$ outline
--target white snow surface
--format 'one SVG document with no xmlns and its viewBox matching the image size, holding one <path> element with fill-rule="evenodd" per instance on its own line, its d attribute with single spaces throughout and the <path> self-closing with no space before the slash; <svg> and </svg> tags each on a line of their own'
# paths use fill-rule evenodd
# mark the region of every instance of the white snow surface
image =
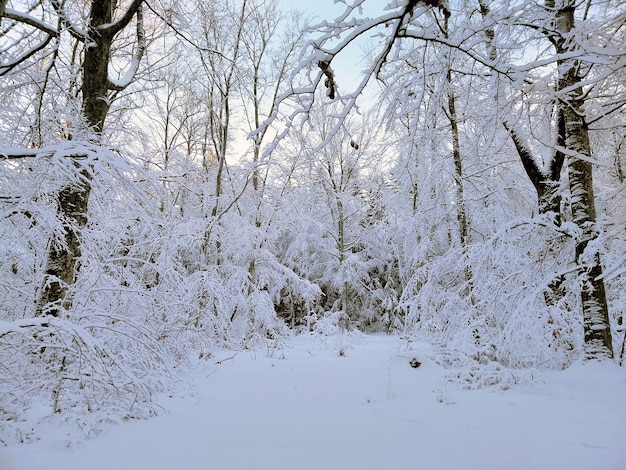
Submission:
<svg viewBox="0 0 626 470">
<path fill-rule="evenodd" d="M 626 470 L 626 370 L 611 363 L 576 364 L 565 371 L 524 371 L 499 368 L 444 368 L 433 359 L 439 356 L 428 345 L 395 336 L 348 334 L 341 336 L 295 336 L 280 344 L 238 352 L 219 352 L 189 374 L 189 379 L 175 392 L 162 397 L 163 413 L 155 418 L 110 426 L 107 432 L 92 439 L 77 442 L 68 426 L 48 423 L 45 437 L 34 443 L 0 449 L 0 469 L 7 470 L 273 469 L 358 469 L 574 469 Z M 408 364 L 413 357 L 422 363 L 417 369 Z"/>
</svg>

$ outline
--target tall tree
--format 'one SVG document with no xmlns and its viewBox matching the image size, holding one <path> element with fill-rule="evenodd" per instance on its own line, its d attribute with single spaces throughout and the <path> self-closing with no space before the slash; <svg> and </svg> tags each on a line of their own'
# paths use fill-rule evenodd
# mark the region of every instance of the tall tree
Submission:
<svg viewBox="0 0 626 470">
<path fill-rule="evenodd" d="M 76 41 L 82 45 L 83 60 L 81 66 L 81 97 L 82 123 L 72 123 L 73 131 L 64 137 L 100 144 L 105 124 L 115 94 L 125 89 L 133 80 L 146 47 L 142 6 L 145 0 L 134 0 L 130 2 L 119 2 L 115 0 L 93 1 L 88 3 L 88 14 L 83 22 L 83 4 L 51 0 L 49 5 L 41 2 L 29 8 L 30 13 L 40 7 L 43 19 L 37 19 L 29 13 L 21 13 L 6 8 L 6 3 L 2 4 L 3 16 L 43 34 L 36 47 L 26 48 L 26 52 L 17 52 L 9 63 L 1 64 L 0 69 L 7 72 L 14 69 L 19 65 L 26 66 L 32 57 L 37 58 L 37 53 L 46 54 L 46 47 L 52 38 L 60 38 L 65 31 Z M 63 224 L 63 239 L 50 242 L 45 270 L 45 276 L 36 307 L 37 313 L 57 316 L 72 304 L 68 289 L 75 281 L 81 255 L 80 240 L 80 230 L 87 224 L 87 210 L 91 186 L 89 169 L 77 161 L 76 168 L 80 175 L 79 182 L 64 187 L 58 194 L 58 211 Z M 112 53 L 117 38 L 130 24 L 135 19 L 136 33 L 135 45 L 124 76 L 111 77 Z M 12 46 L 23 51 L 24 47 L 17 41 Z M 45 19 L 56 19 L 57 24 L 47 23 Z"/>
<path fill-rule="evenodd" d="M 125 89 L 133 80 L 146 47 L 143 21 L 142 0 L 134 0 L 128 5 L 118 5 L 118 0 L 91 1 L 87 24 L 78 25 L 71 17 L 64 3 L 54 0 L 53 5 L 63 24 L 74 38 L 83 44 L 82 82 L 81 87 L 82 109 L 88 140 L 100 143 L 114 94 Z M 64 222 L 64 243 L 51 242 L 45 271 L 46 275 L 38 301 L 37 312 L 58 316 L 62 309 L 66 309 L 72 304 L 68 289 L 75 281 L 81 255 L 80 240 L 80 229 L 87 224 L 88 203 L 91 190 L 89 170 L 83 167 L 80 171 L 82 177 L 80 183 L 67 186 L 59 192 L 58 203 L 59 212 Z M 110 77 L 109 70 L 112 59 L 112 49 L 116 36 L 128 26 L 134 18 L 136 22 L 136 48 L 125 75 L 120 78 Z"/>
<path fill-rule="evenodd" d="M 447 87 L 447 107 L 444 107 L 445 114 L 449 122 L 452 141 L 452 156 L 454 164 L 455 174 L 454 172 L 455 204 L 458 225 L 459 239 L 464 255 L 467 255 L 467 251 L 469 242 L 469 233 L 470 229 L 469 225 L 467 205 L 465 199 L 465 177 L 463 159 L 460 140 L 459 117 L 457 110 L 457 100 L 456 91 L 453 87 L 453 64 L 452 59 L 454 51 L 447 48 L 445 54 L 448 58 L 445 75 Z M 443 35 L 446 39 L 450 39 L 449 15 L 444 15 L 441 28 Z M 471 266 L 467 263 L 465 269 L 465 280 L 470 292 L 472 284 L 472 273 Z"/>
<path fill-rule="evenodd" d="M 578 49 L 578 42 L 573 34 L 575 30 L 575 13 L 581 4 L 572 0 L 564 0 L 557 3 L 553 0 L 546 0 L 546 7 L 554 16 L 547 34 L 554 45 L 558 57 L 557 62 L 558 71 L 556 96 L 559 104 L 559 114 L 564 132 L 564 148 L 560 150 L 569 154 L 568 169 L 570 189 L 572 196 L 572 208 L 573 222 L 580 227 L 581 234 L 576 243 L 576 259 L 582 273 L 582 301 L 585 338 L 585 353 L 587 358 L 613 357 L 613 351 L 611 331 L 605 287 L 602 277 L 602 266 L 599 253 L 592 246 L 598 232 L 593 180 L 592 152 L 584 109 L 586 92 L 583 86 L 585 75 L 589 72 L 580 60 L 566 57 Z"/>
</svg>

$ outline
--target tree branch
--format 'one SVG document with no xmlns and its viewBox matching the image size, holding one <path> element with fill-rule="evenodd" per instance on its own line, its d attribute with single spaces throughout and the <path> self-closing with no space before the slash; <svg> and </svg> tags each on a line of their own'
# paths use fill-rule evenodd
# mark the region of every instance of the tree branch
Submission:
<svg viewBox="0 0 626 470">
<path fill-rule="evenodd" d="M 46 47 L 50 43 L 54 36 L 48 35 L 43 41 L 36 46 L 27 51 L 17 58 L 6 64 L 0 64 L 0 77 L 5 75 L 16 67 L 35 54 Z"/>
<path fill-rule="evenodd" d="M 539 196 L 541 196 L 544 190 L 542 182 L 545 181 L 546 177 L 535 160 L 530 150 L 522 140 L 518 133 L 505 122 L 504 121 L 503 125 L 509 134 L 516 148 L 525 170 L 532 183 L 535 187 Z"/>
<path fill-rule="evenodd" d="M 30 15 L 16 11 L 12 9 L 6 9 L 2 16 L 13 20 L 22 23 L 26 24 L 40 30 L 53 37 L 58 37 L 59 33 L 55 28 L 36 18 Z"/>
<path fill-rule="evenodd" d="M 51 0 L 54 9 L 61 20 L 62 24 L 66 27 L 68 32 L 76 39 L 79 41 L 84 42 L 87 37 L 87 32 L 83 31 L 74 25 L 69 19 L 66 13 L 63 5 L 57 0 Z"/>
<path fill-rule="evenodd" d="M 113 91 L 121 91 L 128 87 L 128 86 L 132 81 L 138 71 L 140 63 L 146 49 L 146 41 L 143 20 L 143 9 L 140 4 L 136 12 L 137 20 L 136 35 L 137 33 L 137 48 L 133 55 L 129 68 L 124 76 L 120 79 L 116 80 L 108 78 L 108 88 Z"/>
<path fill-rule="evenodd" d="M 111 23 L 102 25 L 98 28 L 101 33 L 109 35 L 112 37 L 126 27 L 130 22 L 136 13 L 137 14 L 145 0 L 133 0 L 133 1 L 124 14 L 117 20 Z"/>
</svg>

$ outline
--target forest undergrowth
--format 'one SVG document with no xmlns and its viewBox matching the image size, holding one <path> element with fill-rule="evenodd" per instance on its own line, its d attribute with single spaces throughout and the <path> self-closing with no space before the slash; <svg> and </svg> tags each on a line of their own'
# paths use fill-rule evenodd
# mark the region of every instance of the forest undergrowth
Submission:
<svg viewBox="0 0 626 470">
<path fill-rule="evenodd" d="M 217 351 L 253 350 L 275 354 L 289 335 L 310 334 L 343 342 L 362 334 L 398 335 L 432 345 L 433 360 L 451 371 L 447 379 L 468 388 L 509 387 L 513 377 L 529 377 L 536 369 L 563 370 L 580 361 L 607 360 L 623 365 L 626 327 L 626 146 L 624 112 L 626 108 L 626 3 L 564 0 L 506 2 L 398 1 L 383 7 L 372 1 L 336 2 L 344 14 L 312 26 L 304 14 L 285 9 L 275 0 L 187 1 L 0 1 L 0 444 L 36 441 L 45 423 L 68 422 L 93 437 L 110 423 L 150 417 L 161 412 L 160 394 L 169 390 L 197 363 L 214 360 Z"/>
<path fill-rule="evenodd" d="M 161 411 L 157 395 L 171 388 L 181 373 L 200 361 L 211 360 L 215 351 L 250 349 L 274 351 L 288 335 L 309 332 L 326 337 L 349 338 L 350 331 L 418 337 L 433 344 L 436 362 L 453 370 L 448 378 L 470 388 L 507 387 L 511 369 L 563 369 L 582 358 L 583 332 L 576 293 L 581 287 L 571 257 L 575 226 L 555 226 L 549 215 L 511 221 L 483 242 L 438 253 L 431 236 L 416 240 L 412 225 L 399 226 L 401 203 L 367 216 L 367 223 L 354 224 L 351 236 L 360 242 L 341 263 L 325 220 L 310 215 L 324 210 L 324 202 L 298 187 L 293 192 L 306 207 L 285 198 L 275 198 L 264 226 L 255 223 L 252 193 L 239 198 L 236 209 L 211 218 L 199 193 L 203 183 L 203 168 L 186 168 L 196 172 L 195 184 L 164 184 L 132 163 L 110 165 L 112 154 L 104 149 L 83 165 L 91 172 L 93 190 L 88 225 L 80 230 L 83 241 L 79 280 L 67 290 L 70 307 L 59 316 L 35 315 L 35 306 L 48 243 L 63 243 L 63 223 L 56 208 L 55 195 L 66 184 L 78 184 L 79 171 L 63 157 L 35 157 L 26 165 L 2 166 L 2 185 L 20 196 L 4 204 L 0 237 L 7 242 L 1 245 L 0 362 L 2 440 L 5 444 L 37 440 L 38 422 L 71 421 L 88 436 L 97 435 L 106 423 L 148 417 Z M 611 304 L 618 313 L 624 302 L 621 274 L 610 278 Z M 604 248 L 608 265 L 624 242 L 612 237 Z M 561 295 L 554 301 L 547 301 L 554 278 L 559 277 Z M 342 289 L 349 289 L 349 306 L 345 309 Z M 621 331 L 618 317 L 614 318 L 616 331 Z M 372 205 L 372 199 L 362 198 L 363 205 Z M 616 351 L 622 337 L 616 334 Z"/>
</svg>

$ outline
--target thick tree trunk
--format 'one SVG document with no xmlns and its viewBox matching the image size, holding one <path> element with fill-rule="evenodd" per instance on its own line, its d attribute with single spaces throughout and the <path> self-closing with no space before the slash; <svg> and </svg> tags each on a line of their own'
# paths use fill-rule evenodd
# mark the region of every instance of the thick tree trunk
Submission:
<svg viewBox="0 0 626 470">
<path fill-rule="evenodd" d="M 36 305 L 36 314 L 59 316 L 63 310 L 69 309 L 72 303 L 69 288 L 75 281 L 80 265 L 81 248 L 80 231 L 87 223 L 87 213 L 89 197 L 91 190 L 89 173 L 84 168 L 81 172 L 81 184 L 71 184 L 63 188 L 58 195 L 58 214 L 63 223 L 64 243 L 51 242 L 48 251 L 44 280 Z M 83 113 L 86 125 L 93 134 L 92 140 L 98 141 L 102 133 L 105 119 L 110 107 L 108 72 L 113 32 L 100 26 L 111 24 L 113 11 L 118 0 L 91 1 L 89 37 L 85 39 L 82 85 Z"/>
<path fill-rule="evenodd" d="M 583 277 L 583 287 L 581 293 L 585 341 L 585 359 L 613 358 L 613 352 L 608 307 L 602 273 L 601 261 L 598 252 L 586 253 L 588 247 L 597 237 L 596 214 L 593 185 L 593 174 L 588 130 L 584 117 L 584 92 L 581 85 L 582 80 L 578 73 L 579 65 L 576 60 L 558 60 L 559 73 L 558 88 L 560 104 L 563 115 L 565 138 L 565 148 L 574 154 L 569 159 L 569 175 L 573 221 L 581 230 L 582 234 L 576 244 L 576 259 Z M 558 34 L 553 40 L 558 54 L 569 53 L 570 45 L 568 37 L 574 27 L 575 2 L 568 1 L 555 11 L 555 29 Z M 547 0 L 545 5 L 554 9 L 554 0 Z"/>
<path fill-rule="evenodd" d="M 585 354 L 588 359 L 604 357 L 613 357 L 613 350 L 608 308 L 603 278 L 601 280 L 602 270 L 600 256 L 596 251 L 589 256 L 586 251 L 590 243 L 596 239 L 596 214 L 593 189 L 592 164 L 588 161 L 578 158 L 573 158 L 569 165 L 570 190 L 572 195 L 572 210 L 574 222 L 581 228 L 582 234 L 576 245 L 576 258 L 585 278 L 583 288 L 581 293 L 585 336 Z M 575 151 L 583 157 L 591 157 L 587 128 L 577 99 L 573 99 L 565 112 L 567 133 L 566 145 L 568 149 Z M 582 89 L 578 89 L 578 93 L 582 93 Z"/>
<path fill-rule="evenodd" d="M 63 223 L 63 240 L 55 241 L 51 239 L 48 250 L 44 281 L 36 307 L 36 315 L 40 316 L 45 315 L 60 316 L 62 312 L 69 309 L 72 303 L 70 288 L 76 279 L 76 275 L 79 269 L 79 262 L 81 254 L 80 229 L 86 225 L 87 221 L 86 213 L 90 189 L 89 183 L 85 182 L 75 186 L 67 186 L 58 193 L 58 213 Z"/>
<path fill-rule="evenodd" d="M 2 22 L 2 17 L 4 16 L 6 8 L 6 6 L 8 2 L 8 0 L 0 0 L 0 25 Z"/>
</svg>

